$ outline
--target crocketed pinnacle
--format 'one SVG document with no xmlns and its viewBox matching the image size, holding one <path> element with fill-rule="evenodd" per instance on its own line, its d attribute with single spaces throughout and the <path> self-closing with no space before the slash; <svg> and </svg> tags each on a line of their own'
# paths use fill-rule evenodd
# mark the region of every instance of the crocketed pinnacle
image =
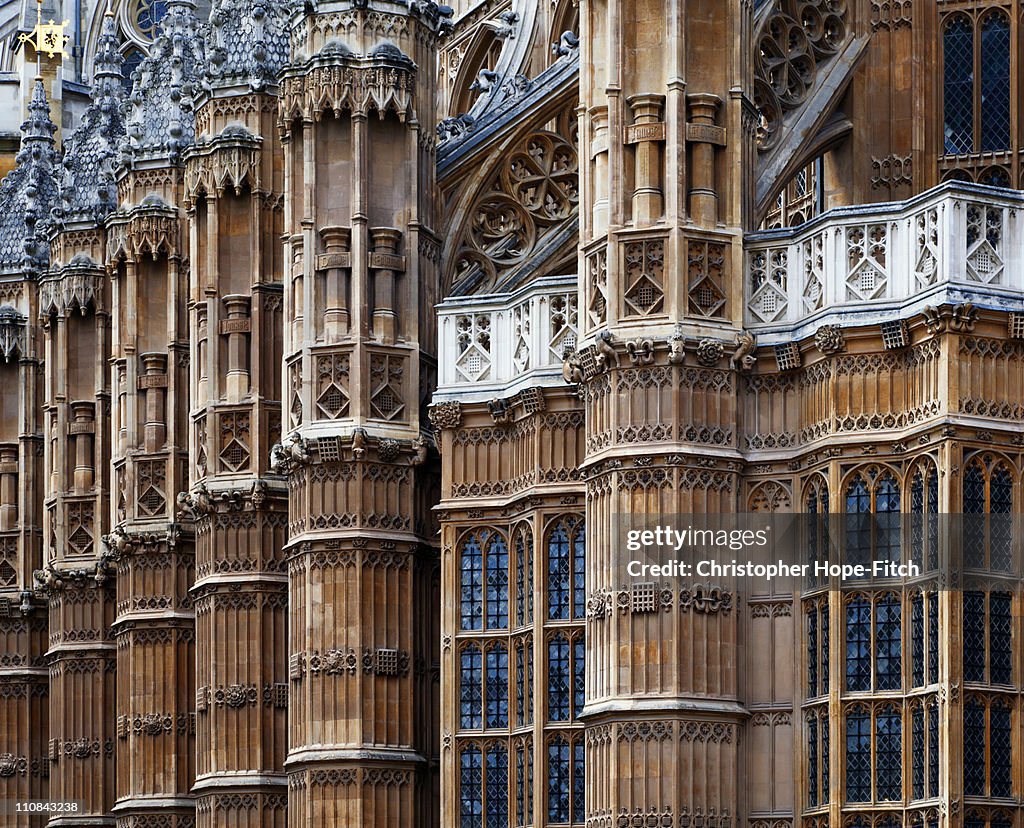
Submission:
<svg viewBox="0 0 1024 828">
<path fill-rule="evenodd" d="M 166 14 L 160 24 L 159 32 L 151 47 L 149 56 L 143 60 L 135 74 L 126 123 L 127 136 L 123 146 L 123 161 L 129 165 L 142 161 L 162 161 L 172 165 L 180 164 L 182 151 L 194 143 L 195 133 L 194 98 L 205 68 L 204 29 L 196 18 L 194 0 L 169 0 Z"/>
<path fill-rule="evenodd" d="M 48 232 L 50 212 L 58 197 L 55 179 L 56 155 L 54 144 L 55 125 L 50 117 L 50 109 L 41 78 L 37 78 L 28 107 L 28 117 L 21 127 L 22 143 L 16 158 L 16 166 L 0 185 L 0 273 L 20 273 L 27 278 L 35 278 L 48 266 L 49 256 Z"/>
<path fill-rule="evenodd" d="M 60 203 L 54 210 L 55 227 L 59 228 L 72 223 L 101 221 L 116 208 L 116 184 L 115 173 L 120 145 L 125 136 L 124 107 L 125 96 L 122 72 L 123 58 L 118 48 L 117 25 L 113 14 L 108 11 L 104 18 L 94 66 L 93 87 L 93 101 L 86 110 L 79 126 L 65 144 L 65 154 L 60 185 Z"/>
</svg>

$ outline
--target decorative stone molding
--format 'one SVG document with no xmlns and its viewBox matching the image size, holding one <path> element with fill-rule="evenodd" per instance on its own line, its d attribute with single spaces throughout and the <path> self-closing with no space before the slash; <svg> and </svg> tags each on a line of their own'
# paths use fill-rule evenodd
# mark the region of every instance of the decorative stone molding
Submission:
<svg viewBox="0 0 1024 828">
<path fill-rule="evenodd" d="M 829 355 L 833 355 L 841 352 L 845 350 L 846 344 L 845 337 L 841 328 L 834 325 L 824 325 L 819 328 L 815 334 L 815 345 L 822 354 Z"/>
</svg>

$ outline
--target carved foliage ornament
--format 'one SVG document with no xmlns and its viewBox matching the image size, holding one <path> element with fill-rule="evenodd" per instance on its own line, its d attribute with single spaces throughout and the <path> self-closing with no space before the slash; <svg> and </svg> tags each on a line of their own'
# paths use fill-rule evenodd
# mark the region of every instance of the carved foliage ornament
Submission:
<svg viewBox="0 0 1024 828">
<path fill-rule="evenodd" d="M 26 318 L 19 313 L 13 306 L 5 305 L 0 308 L 0 352 L 6 362 L 10 362 L 16 353 L 24 353 L 24 338 L 26 327 Z"/>
</svg>

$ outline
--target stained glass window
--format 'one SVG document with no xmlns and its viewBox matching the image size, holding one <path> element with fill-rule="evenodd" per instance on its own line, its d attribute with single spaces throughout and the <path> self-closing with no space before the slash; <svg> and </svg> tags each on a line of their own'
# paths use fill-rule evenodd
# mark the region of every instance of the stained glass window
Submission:
<svg viewBox="0 0 1024 828">
<path fill-rule="evenodd" d="M 989 712 L 990 720 L 990 797 L 1011 797 L 1012 757 L 1011 753 L 1012 747 L 1011 718 L 1009 707 L 999 702 L 993 704 Z"/>
<path fill-rule="evenodd" d="M 846 790 L 848 802 L 867 802 L 871 800 L 871 725 L 870 716 L 866 710 L 861 709 L 846 716 Z"/>
<path fill-rule="evenodd" d="M 989 597 L 989 638 L 990 682 L 994 684 L 1010 684 L 1012 668 L 1011 638 L 1012 616 L 1012 595 L 1001 592 L 993 592 Z"/>
<path fill-rule="evenodd" d="M 488 648 L 486 655 L 486 727 L 491 728 L 498 728 L 507 727 L 509 722 L 508 711 L 508 652 L 504 644 L 495 644 Z"/>
<path fill-rule="evenodd" d="M 548 642 L 548 718 L 552 721 L 569 721 L 571 716 L 571 683 L 570 660 L 570 645 L 566 635 L 558 634 Z"/>
<path fill-rule="evenodd" d="M 124 61 L 122 68 L 123 85 L 130 91 L 133 86 L 133 74 L 145 57 L 144 53 L 137 49 L 132 48 L 125 51 L 124 56 Z"/>
<path fill-rule="evenodd" d="M 912 682 L 914 687 L 922 687 L 925 683 L 925 660 L 924 656 L 925 644 L 924 598 L 923 594 L 915 594 L 911 601 L 912 668 Z"/>
<path fill-rule="evenodd" d="M 818 781 L 818 743 L 817 716 L 812 714 L 808 721 L 808 789 L 809 805 L 814 808 L 819 804 Z"/>
<path fill-rule="evenodd" d="M 579 635 L 573 643 L 573 708 L 572 715 L 575 720 L 582 713 L 585 703 L 585 648 L 583 636 Z"/>
<path fill-rule="evenodd" d="M 894 594 L 888 594 L 878 599 L 875 605 L 875 666 L 877 690 L 894 690 L 901 688 L 901 606 L 899 597 Z"/>
<path fill-rule="evenodd" d="M 168 3 L 164 0 L 135 0 L 131 14 L 131 23 L 137 34 L 146 40 L 152 40 L 157 36 L 159 24 L 166 15 Z"/>
<path fill-rule="evenodd" d="M 551 741 L 548 748 L 548 822 L 567 825 L 570 821 L 570 746 L 565 736 L 558 736 Z"/>
<path fill-rule="evenodd" d="M 501 536 L 496 535 L 491 538 L 487 548 L 486 565 L 486 628 L 491 629 L 502 629 L 508 627 L 509 575 L 509 563 L 507 546 Z"/>
<path fill-rule="evenodd" d="M 460 561 L 461 587 L 461 596 L 460 629 L 465 630 L 480 630 L 483 626 L 483 552 L 480 539 L 477 534 L 473 534 L 463 544 Z"/>
<path fill-rule="evenodd" d="M 925 799 L 925 732 L 924 711 L 922 705 L 918 705 L 913 708 L 912 715 L 912 796 L 914 800 Z"/>
<path fill-rule="evenodd" d="M 964 725 L 964 793 L 969 796 L 985 796 L 986 768 L 985 708 L 978 699 L 972 698 L 966 702 L 963 715 Z"/>
<path fill-rule="evenodd" d="M 956 15 L 947 22 L 943 36 L 944 94 L 944 145 L 946 154 L 961 154 L 973 152 L 973 116 L 974 40 L 971 22 L 964 16 Z"/>
<path fill-rule="evenodd" d="M 482 657 L 480 649 L 476 644 L 465 646 L 461 654 L 460 675 L 460 727 L 467 729 L 476 729 L 482 727 Z"/>
<path fill-rule="evenodd" d="M 986 647 L 985 594 L 978 591 L 970 591 L 963 594 L 963 657 L 964 679 L 968 681 L 985 682 L 985 653 Z"/>
<path fill-rule="evenodd" d="M 463 748 L 460 759 L 460 822 L 461 828 L 482 828 L 483 818 L 483 782 L 482 755 L 480 749 L 473 743 Z"/>
<path fill-rule="evenodd" d="M 1010 145 L 1010 32 L 1009 21 L 1004 14 L 996 12 L 987 15 L 982 21 L 980 38 L 981 42 L 981 152 L 1007 150 Z"/>
<path fill-rule="evenodd" d="M 509 815 L 508 806 L 508 757 L 506 747 L 499 743 L 494 743 L 487 749 L 486 764 L 486 828 L 508 828 Z"/>
<path fill-rule="evenodd" d="M 902 722 L 899 708 L 894 705 L 883 707 L 876 720 L 876 787 L 878 800 L 902 800 Z"/>
<path fill-rule="evenodd" d="M 847 689 L 851 691 L 867 691 L 871 689 L 871 604 L 866 598 L 855 598 L 847 604 L 846 643 L 846 679 Z"/>
</svg>

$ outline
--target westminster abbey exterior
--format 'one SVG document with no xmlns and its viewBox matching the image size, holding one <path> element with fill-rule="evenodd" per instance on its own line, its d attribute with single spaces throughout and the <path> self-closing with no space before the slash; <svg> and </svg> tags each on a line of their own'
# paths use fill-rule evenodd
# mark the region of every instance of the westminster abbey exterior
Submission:
<svg viewBox="0 0 1024 828">
<path fill-rule="evenodd" d="M 1024 4 L 1019 0 L 458 0 L 454 8 L 409 0 L 10 0 L 0 11 L 0 366 L 0 824 L 135 828 L 1024 828 L 1024 660 L 1018 515 L 1024 510 Z M 843 542 L 923 566 L 921 577 L 868 583 L 628 579 L 615 544 L 622 519 L 666 515 L 801 516 L 807 553 L 833 541 L 825 516 L 846 520 Z M 31 813 L 16 803 L 75 804 Z M 950 514 L 981 522 L 958 534 Z"/>
</svg>

